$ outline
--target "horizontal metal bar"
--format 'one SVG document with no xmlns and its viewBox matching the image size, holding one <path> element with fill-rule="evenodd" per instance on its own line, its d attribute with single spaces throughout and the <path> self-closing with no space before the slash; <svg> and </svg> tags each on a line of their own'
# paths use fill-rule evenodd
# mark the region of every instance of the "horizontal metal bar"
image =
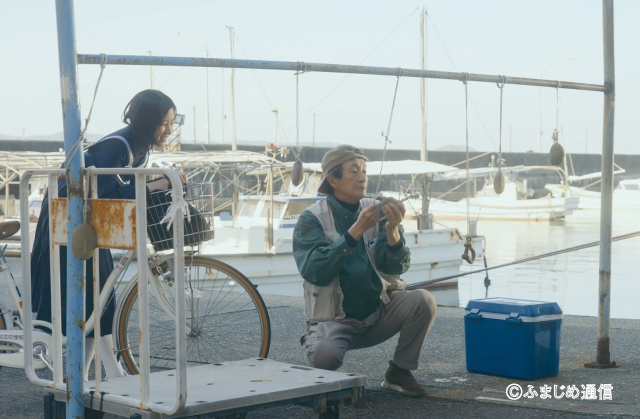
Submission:
<svg viewBox="0 0 640 419">
<path fill-rule="evenodd" d="M 100 64 L 104 63 L 108 65 L 133 65 L 207 67 L 238 68 L 272 70 L 298 71 L 303 72 L 351 73 L 356 74 L 394 76 L 424 78 L 445 79 L 462 81 L 466 80 L 470 81 L 513 84 L 546 87 L 603 92 L 608 90 L 608 86 L 563 81 L 534 79 L 528 78 L 467 73 L 409 69 L 405 69 L 397 67 L 378 67 L 351 65 L 274 61 L 204 58 L 118 55 L 86 54 L 78 54 L 78 64 Z"/>
</svg>

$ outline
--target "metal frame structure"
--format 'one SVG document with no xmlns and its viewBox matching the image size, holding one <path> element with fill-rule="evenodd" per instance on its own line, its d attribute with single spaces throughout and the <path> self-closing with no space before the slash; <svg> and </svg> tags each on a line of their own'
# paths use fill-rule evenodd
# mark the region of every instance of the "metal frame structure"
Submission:
<svg viewBox="0 0 640 419">
<path fill-rule="evenodd" d="M 186 332 L 185 289 L 183 218 L 181 208 L 173 219 L 173 235 L 175 242 L 174 259 L 176 288 L 175 313 L 177 367 L 175 372 L 177 397 L 174 406 L 154 403 L 150 399 L 149 333 L 148 286 L 149 267 L 146 257 L 137 257 L 140 348 L 140 400 L 136 402 L 129 398 L 113 394 L 103 395 L 104 400 L 144 410 L 150 410 L 169 415 L 179 412 L 186 404 L 186 345 L 183 338 Z M 53 372 L 53 380 L 43 379 L 37 376 L 33 364 L 33 353 L 25 349 L 25 370 L 30 382 L 57 391 L 66 392 L 76 377 L 69 373 L 69 364 L 74 342 L 69 338 L 69 326 L 67 321 L 67 379 L 65 384 L 62 365 L 63 341 L 61 322 L 61 292 L 58 278 L 60 273 L 59 248 L 54 242 L 55 220 L 50 215 L 49 224 L 51 247 L 52 332 L 53 343 L 51 348 Z M 97 176 L 110 174 L 135 175 L 136 194 L 135 205 L 135 246 L 146 253 L 147 222 L 146 215 L 146 186 L 145 177 L 151 175 L 166 175 L 172 183 L 173 204 L 178 205 L 182 192 L 182 182 L 175 170 L 164 168 L 142 169 L 103 169 L 89 168 L 83 170 L 82 177 L 87 176 L 92 180 L 94 196 L 97 192 Z M 29 258 L 22 257 L 23 297 L 24 348 L 33 347 L 33 326 L 31 300 L 31 267 Z M 63 169 L 35 169 L 26 171 L 21 177 L 21 195 L 27 192 L 27 187 L 32 176 L 48 176 L 49 186 L 48 190 L 49 210 L 54 212 L 52 202 L 57 198 L 58 186 L 57 177 L 65 174 Z M 94 250 L 94 313 L 100 313 L 98 248 Z M 81 359 L 84 364 L 85 324 L 84 319 L 85 289 L 83 272 L 81 294 L 78 299 L 82 304 L 82 334 L 79 339 L 83 349 Z M 67 417 L 84 417 L 83 378 L 83 364 L 79 376 L 82 416 L 69 416 L 71 402 L 67 403 Z M 28 200 L 22 199 L 21 204 L 21 224 L 28 225 Z M 29 234 L 21 234 L 21 249 L 30 249 Z M 100 335 L 100 316 L 91 316 L 95 319 L 94 327 L 96 335 Z M 97 372 L 101 368 L 99 344 L 97 348 L 95 362 Z M 96 376 L 96 393 L 101 391 L 101 371 Z M 125 231 L 129 239 L 133 236 L 133 231 Z M 70 295 L 67 299 L 67 306 L 72 305 Z"/>
<path fill-rule="evenodd" d="M 56 0 L 57 27 L 65 151 L 71 162 L 66 174 L 69 187 L 68 204 L 68 215 L 69 246 L 72 232 L 81 222 L 83 191 L 81 175 L 84 164 L 82 150 L 73 148 L 81 134 L 81 123 L 77 79 L 77 64 L 134 65 L 246 68 L 253 69 L 316 72 L 345 73 L 473 81 L 594 91 L 604 93 L 604 125 L 603 134 L 601 227 L 598 348 L 595 366 L 606 367 L 611 365 L 609 347 L 612 214 L 614 124 L 615 106 L 615 72 L 613 0 L 602 0 L 604 61 L 604 83 L 600 85 L 506 76 L 409 69 L 296 62 L 266 61 L 229 59 L 116 55 L 112 56 L 76 54 L 74 13 L 73 0 Z M 84 348 L 82 324 L 84 319 L 84 280 L 83 263 L 68 252 L 68 296 L 69 300 L 67 320 L 68 345 L 67 356 L 68 393 L 67 418 L 84 418 L 84 400 L 82 396 L 82 379 Z"/>
</svg>

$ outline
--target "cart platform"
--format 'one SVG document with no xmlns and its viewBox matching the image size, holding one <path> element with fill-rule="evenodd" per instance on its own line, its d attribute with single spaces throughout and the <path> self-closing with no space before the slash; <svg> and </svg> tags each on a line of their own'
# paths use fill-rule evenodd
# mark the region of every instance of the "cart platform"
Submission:
<svg viewBox="0 0 640 419">
<path fill-rule="evenodd" d="M 314 408 L 317 413 L 324 414 L 328 403 L 345 400 L 357 407 L 363 404 L 363 390 L 367 382 L 367 376 L 311 368 L 284 363 L 262 358 L 253 358 L 245 360 L 213 364 L 187 368 L 187 399 L 185 407 L 176 415 L 168 416 L 101 399 L 101 394 L 92 392 L 92 381 L 85 385 L 85 407 L 124 417 L 144 419 L 176 418 L 214 418 L 240 414 L 251 411 L 286 404 L 301 404 Z M 151 403 L 174 404 L 176 396 L 175 369 L 151 373 L 150 378 Z M 130 401 L 140 400 L 140 383 L 139 376 L 125 376 L 102 382 L 102 392 L 130 399 Z M 56 403 L 66 402 L 66 392 L 49 388 L 46 392 L 53 394 Z M 55 412 L 49 417 L 56 418 Z"/>
</svg>

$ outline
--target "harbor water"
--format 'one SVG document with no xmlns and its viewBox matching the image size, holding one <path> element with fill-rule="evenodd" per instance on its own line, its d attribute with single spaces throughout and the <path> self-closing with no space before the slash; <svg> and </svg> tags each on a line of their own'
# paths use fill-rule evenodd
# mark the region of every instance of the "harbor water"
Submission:
<svg viewBox="0 0 640 419">
<path fill-rule="evenodd" d="M 489 297 L 504 297 L 557 302 L 565 314 L 591 316 L 598 316 L 599 246 L 584 249 L 489 271 L 490 286 L 486 289 L 484 283 L 485 273 L 478 273 L 460 277 L 457 292 L 458 301 L 443 296 L 443 305 L 457 305 L 464 307 L 470 299 Z M 579 210 L 568 216 L 565 221 L 549 222 L 536 222 L 478 221 L 477 233 L 486 237 L 486 251 L 487 263 L 489 267 L 600 240 L 600 211 Z M 611 318 L 640 319 L 640 311 L 637 304 L 640 297 L 640 236 L 612 243 Z M 613 211 L 613 237 L 640 230 L 640 220 L 636 211 Z M 442 222 L 449 227 L 458 227 L 462 234 L 466 233 L 466 222 Z M 472 266 L 466 265 L 461 268 L 462 272 L 480 269 L 477 262 Z"/>
</svg>

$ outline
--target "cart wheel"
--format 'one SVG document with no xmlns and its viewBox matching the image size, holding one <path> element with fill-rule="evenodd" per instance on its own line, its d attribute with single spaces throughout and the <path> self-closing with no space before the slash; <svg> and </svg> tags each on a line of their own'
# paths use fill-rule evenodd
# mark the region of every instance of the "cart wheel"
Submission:
<svg viewBox="0 0 640 419">
<path fill-rule="evenodd" d="M 229 415 L 221 417 L 218 418 L 220 419 L 244 419 L 246 418 L 248 413 L 246 412 L 242 412 L 244 413 L 241 413 L 233 415 Z"/>
<path fill-rule="evenodd" d="M 339 419 L 340 415 L 339 414 L 339 406 L 337 405 L 332 407 L 328 406 L 327 405 L 326 412 L 324 413 L 319 414 L 319 419 Z"/>
</svg>

